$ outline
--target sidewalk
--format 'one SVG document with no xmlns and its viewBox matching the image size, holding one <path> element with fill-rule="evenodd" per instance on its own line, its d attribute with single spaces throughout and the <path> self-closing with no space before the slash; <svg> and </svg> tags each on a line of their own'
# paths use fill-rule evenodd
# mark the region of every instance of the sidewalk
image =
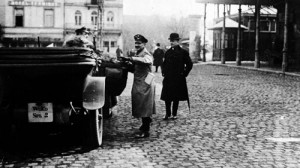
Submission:
<svg viewBox="0 0 300 168">
<path fill-rule="evenodd" d="M 281 75 L 289 76 L 294 77 L 299 77 L 300 79 L 300 69 L 296 70 L 294 70 L 291 72 L 285 72 L 285 74 L 283 74 L 281 67 L 271 67 L 265 62 L 261 62 L 261 67 L 259 68 L 254 68 L 254 62 L 250 61 L 243 61 L 241 65 L 242 66 L 237 66 L 235 61 L 226 61 L 225 64 L 221 64 L 221 62 L 219 61 L 209 61 L 205 62 L 200 62 L 196 64 L 205 64 L 217 66 L 221 66 L 234 68 L 250 70 L 254 71 L 258 71 L 266 73 L 271 73 Z"/>
</svg>

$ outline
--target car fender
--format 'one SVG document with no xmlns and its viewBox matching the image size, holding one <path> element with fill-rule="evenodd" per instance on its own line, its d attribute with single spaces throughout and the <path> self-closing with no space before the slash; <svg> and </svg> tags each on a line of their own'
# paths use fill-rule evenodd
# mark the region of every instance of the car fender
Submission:
<svg viewBox="0 0 300 168">
<path fill-rule="evenodd" d="M 86 78 L 84 85 L 83 94 L 83 107 L 89 110 L 94 110 L 99 109 L 104 106 L 105 100 L 105 77 L 96 77 L 88 75 Z"/>
</svg>

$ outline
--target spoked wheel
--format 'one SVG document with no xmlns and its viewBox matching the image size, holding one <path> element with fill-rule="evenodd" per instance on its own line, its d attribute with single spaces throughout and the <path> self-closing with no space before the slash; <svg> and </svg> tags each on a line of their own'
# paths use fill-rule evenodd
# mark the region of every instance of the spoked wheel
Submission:
<svg viewBox="0 0 300 168">
<path fill-rule="evenodd" d="M 102 144 L 103 130 L 103 119 L 102 110 L 100 109 L 98 110 L 88 110 L 88 126 L 89 130 L 87 131 L 88 133 L 88 145 L 94 147 L 98 147 Z"/>
</svg>

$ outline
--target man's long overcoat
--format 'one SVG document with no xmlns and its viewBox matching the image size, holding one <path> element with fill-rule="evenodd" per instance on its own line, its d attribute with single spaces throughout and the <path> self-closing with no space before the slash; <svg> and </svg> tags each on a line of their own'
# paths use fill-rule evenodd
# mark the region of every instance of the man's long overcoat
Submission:
<svg viewBox="0 0 300 168">
<path fill-rule="evenodd" d="M 164 55 L 164 51 L 162 49 L 158 48 L 154 51 L 153 55 L 154 59 L 153 65 L 156 66 L 161 66 L 163 62 Z"/>
<path fill-rule="evenodd" d="M 188 100 L 188 91 L 187 87 L 186 78 L 191 70 L 193 66 L 193 64 L 189 55 L 188 51 L 187 51 L 183 49 L 178 45 L 179 46 L 171 47 L 165 54 L 165 58 L 162 67 L 162 74 L 164 77 L 163 82 L 163 86 L 161 96 L 161 100 L 168 101 L 169 101 L 180 100 L 178 101 Z"/>
<path fill-rule="evenodd" d="M 135 65 L 134 76 L 134 80 L 132 88 L 132 113 L 133 117 L 139 118 L 142 117 L 150 117 L 151 115 L 156 113 L 155 104 L 155 84 L 153 81 L 150 85 L 145 82 L 145 78 L 147 77 L 148 73 L 150 73 L 153 62 L 153 58 L 151 54 L 144 48 L 141 52 L 134 56 L 132 58 Z"/>
</svg>

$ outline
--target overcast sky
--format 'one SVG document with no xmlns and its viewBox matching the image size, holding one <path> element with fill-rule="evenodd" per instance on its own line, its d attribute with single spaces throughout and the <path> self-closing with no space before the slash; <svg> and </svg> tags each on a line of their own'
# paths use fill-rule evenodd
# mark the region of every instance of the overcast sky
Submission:
<svg viewBox="0 0 300 168">
<path fill-rule="evenodd" d="M 123 13 L 126 15 L 155 15 L 174 16 L 174 15 L 179 17 L 181 16 L 185 16 L 191 14 L 205 15 L 204 14 L 204 4 L 196 3 L 195 1 L 197 0 L 123 0 Z M 212 19 L 216 17 L 216 6 L 213 4 L 208 4 L 207 9 L 207 17 L 208 19 Z M 233 5 L 231 9 L 232 9 L 232 13 L 237 13 L 238 11 L 238 7 L 237 5 Z M 223 11 L 223 7 L 221 4 L 220 6 L 220 15 L 222 16 Z M 247 8 L 246 6 L 245 9 Z"/>
<path fill-rule="evenodd" d="M 172 15 L 179 16 L 185 16 L 191 14 L 200 14 L 200 16 L 203 12 L 201 7 L 202 5 L 198 3 L 195 3 L 195 0 L 123 0 L 124 7 L 122 12 L 126 15 L 150 15 L 155 14 L 159 15 L 172 16 Z"/>
</svg>

